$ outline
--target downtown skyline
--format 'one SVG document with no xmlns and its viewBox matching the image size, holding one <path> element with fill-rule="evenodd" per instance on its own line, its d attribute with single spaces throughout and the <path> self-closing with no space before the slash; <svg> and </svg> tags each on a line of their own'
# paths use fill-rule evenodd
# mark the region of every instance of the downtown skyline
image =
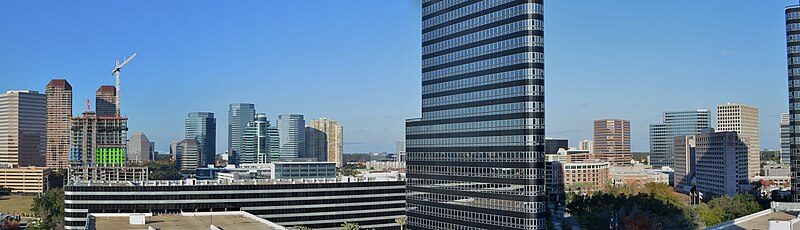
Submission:
<svg viewBox="0 0 800 230">
<path fill-rule="evenodd" d="M 222 15 L 222 23 L 200 18 L 203 12 L 210 11 L 214 4 L 198 3 L 176 12 L 193 20 L 180 20 L 166 12 L 189 4 L 170 3 L 161 10 L 149 10 L 122 3 L 94 6 L 60 3 L 44 7 L 22 6 L 6 3 L 0 4 L 0 19 L 26 22 L 19 25 L 0 25 L 0 29 L 20 32 L 2 39 L 11 51 L 0 55 L 0 90 L 36 90 L 42 92 L 51 78 L 66 78 L 73 86 L 73 116 L 85 111 L 85 98 L 93 99 L 95 90 L 101 85 L 113 85 L 113 77 L 108 73 L 116 60 L 135 51 L 141 55 L 122 74 L 123 115 L 130 117 L 131 132 L 145 132 L 163 153 L 168 143 L 182 138 L 183 120 L 187 113 L 205 111 L 217 114 L 217 153 L 227 148 L 227 104 L 242 102 L 253 103 L 273 121 L 278 114 L 298 113 L 310 118 L 331 117 L 347 125 L 344 152 L 393 151 L 395 142 L 404 138 L 404 119 L 420 116 L 419 3 L 410 1 L 372 3 L 367 2 L 318 3 L 297 6 L 273 16 L 246 9 L 257 3 L 235 3 L 224 6 L 231 12 L 242 11 L 242 16 Z M 657 3 L 626 1 L 612 3 L 586 2 L 569 4 L 549 0 L 545 22 L 560 22 L 547 25 L 547 44 L 546 137 L 568 138 L 571 143 L 592 138 L 592 120 L 611 118 L 631 120 L 632 151 L 648 151 L 648 125 L 659 122 L 663 111 L 708 109 L 730 101 L 759 107 L 762 148 L 778 150 L 780 112 L 786 112 L 785 66 L 785 32 L 781 10 L 791 1 L 766 2 L 755 5 L 740 0 L 729 4 L 698 3 L 687 9 L 688 1 L 657 5 L 665 9 L 654 12 L 640 11 Z M 303 37 L 313 34 L 302 25 L 328 17 L 333 21 L 320 26 L 320 43 L 307 43 L 318 40 Z M 60 22 L 37 21 L 23 17 L 36 9 L 65 19 Z M 334 6 L 339 12 L 320 10 L 320 14 L 308 19 L 301 19 L 300 8 L 323 9 Z M 101 13 L 95 17 L 109 16 L 109 22 L 99 22 L 93 17 L 75 17 L 71 13 Z M 244 22 L 246 18 L 264 22 L 228 28 L 221 26 Z M 668 18 L 669 12 L 682 10 L 685 18 Z M 122 16 L 110 17 L 112 11 L 102 12 L 107 8 L 119 9 Z M 164 33 L 158 39 L 138 33 Z M 166 25 L 156 25 L 158 19 L 171 18 Z M 368 9 L 392 8 L 396 11 L 362 11 Z M 52 31 L 32 29 L 42 25 L 56 29 Z M 133 17 L 138 13 L 149 15 L 151 19 Z M 72 47 L 66 45 L 79 40 L 88 40 Z M 119 20 L 131 26 L 115 27 Z M 62 42 L 52 33 L 64 33 Z M 712 111 L 710 123 L 715 124 L 716 113 Z M 606 15 L 611 10 L 618 10 L 619 15 Z M 736 17 L 746 12 L 752 17 Z M 283 3 L 268 3 L 279 8 Z M 170 28 L 191 25 L 174 31 Z M 699 97 L 689 92 L 704 92 Z M 639 16 L 643 21 L 628 20 Z M 283 83 L 295 87 L 279 87 Z"/>
</svg>

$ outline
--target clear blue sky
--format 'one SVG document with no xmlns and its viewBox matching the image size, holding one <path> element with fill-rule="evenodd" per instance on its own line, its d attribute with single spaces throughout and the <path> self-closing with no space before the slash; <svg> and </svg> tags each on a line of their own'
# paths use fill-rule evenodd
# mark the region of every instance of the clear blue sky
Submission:
<svg viewBox="0 0 800 230">
<path fill-rule="evenodd" d="M 115 59 L 136 52 L 140 55 L 123 71 L 122 94 L 123 113 L 129 116 L 131 132 L 145 132 L 157 145 L 157 150 L 166 150 L 169 141 L 182 139 L 185 113 L 196 111 L 213 111 L 217 117 L 218 152 L 227 147 L 227 105 L 236 102 L 250 102 L 273 120 L 278 114 L 301 113 L 309 120 L 323 116 L 340 121 L 345 127 L 345 152 L 394 151 L 394 141 L 404 138 L 404 119 L 420 115 L 420 11 L 418 1 L 319 1 L 66 1 L 38 2 L 2 1 L 0 7 L 0 90 L 21 89 L 42 90 L 51 78 L 67 78 L 74 87 L 74 114 L 85 111 L 85 102 L 101 84 L 114 84 L 111 74 Z M 762 148 L 778 149 L 779 114 L 788 108 L 783 7 L 793 1 L 648 1 L 634 0 L 604 1 L 550 0 L 545 2 L 547 136 L 567 138 L 573 143 L 591 137 L 591 120 L 603 118 L 619 118 L 632 120 L 633 150 L 648 151 L 648 124 L 660 122 L 662 111 L 706 108 L 712 110 L 720 103 L 739 102 L 760 107 Z"/>
</svg>

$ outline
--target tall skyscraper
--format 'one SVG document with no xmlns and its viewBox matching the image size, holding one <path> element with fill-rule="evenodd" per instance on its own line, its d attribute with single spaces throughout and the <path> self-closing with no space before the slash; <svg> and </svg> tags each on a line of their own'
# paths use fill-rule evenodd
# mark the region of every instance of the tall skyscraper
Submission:
<svg viewBox="0 0 800 230">
<path fill-rule="evenodd" d="M 73 166 L 80 167 L 111 166 L 122 166 L 126 164 L 127 160 L 127 132 L 128 130 L 126 117 L 97 117 L 93 111 L 85 111 L 81 117 L 75 117 L 71 118 L 71 138 L 70 161 Z"/>
<path fill-rule="evenodd" d="M 780 130 L 780 147 L 781 145 L 780 154 L 780 160 L 782 164 L 790 164 L 791 160 L 790 161 L 791 156 L 790 151 L 790 127 L 789 123 L 790 119 L 789 113 L 781 113 Z"/>
<path fill-rule="evenodd" d="M 288 114 L 284 115 L 279 115 L 277 121 L 277 126 L 279 134 L 279 158 L 283 159 L 298 158 L 298 157 L 307 158 L 305 151 L 305 121 L 303 115 L 297 114 Z"/>
<path fill-rule="evenodd" d="M 247 124 L 253 121 L 256 115 L 255 110 L 255 105 L 248 103 L 235 103 L 229 105 L 228 116 L 228 149 L 234 151 L 233 155 L 239 155 L 242 150 L 242 140 Z"/>
<path fill-rule="evenodd" d="M 0 95 L 0 138 L 0 165 L 23 166 L 45 166 L 46 146 L 46 122 L 47 118 L 46 103 L 46 95 L 33 90 L 12 90 Z"/>
<path fill-rule="evenodd" d="M 322 117 L 316 120 L 311 120 L 306 128 L 306 151 L 309 155 L 314 153 L 319 161 L 336 162 L 337 168 L 343 165 L 343 128 L 337 121 Z"/>
<path fill-rule="evenodd" d="M 513 1 L 495 0 L 473 1 L 446 1 L 422 0 L 422 118 L 406 120 L 407 160 L 407 212 L 409 229 L 545 229 L 545 220 L 544 104 L 543 0 Z"/>
<path fill-rule="evenodd" d="M 216 158 L 216 120 L 213 113 L 209 112 L 193 112 L 188 114 L 188 116 L 185 121 L 185 139 L 193 139 L 198 142 L 200 154 L 199 157 L 200 166 L 204 167 L 209 164 L 215 164 Z"/>
<path fill-rule="evenodd" d="M 98 117 L 114 117 L 118 116 L 116 106 L 116 90 L 115 86 L 103 85 L 96 91 L 96 101 L 95 99 L 96 115 Z"/>
<path fill-rule="evenodd" d="M 584 141 L 580 141 L 578 146 L 578 150 L 584 150 L 589 151 L 590 154 L 594 152 L 594 141 L 590 140 L 582 140 Z"/>
<path fill-rule="evenodd" d="M 738 136 L 747 146 L 749 158 L 748 162 L 749 176 L 751 178 L 757 176 L 760 172 L 760 139 L 759 116 L 757 107 L 740 104 L 733 104 L 729 103 L 717 106 L 717 131 L 722 132 L 736 132 Z"/>
<path fill-rule="evenodd" d="M 153 153 L 153 148 L 151 147 L 151 143 L 144 133 L 138 132 L 133 134 L 128 142 L 127 151 L 127 160 L 130 162 L 145 162 L 151 160 Z"/>
<path fill-rule="evenodd" d="M 674 142 L 674 138 L 680 136 L 685 136 L 698 134 L 704 129 L 709 127 L 709 110 L 695 110 L 693 111 L 683 111 L 665 112 L 663 115 L 663 124 L 650 124 L 650 154 L 651 160 L 650 164 L 655 167 L 667 166 L 672 167 L 675 161 Z"/>
<path fill-rule="evenodd" d="M 46 96 L 46 111 L 47 115 L 46 120 L 46 166 L 53 169 L 64 169 L 69 167 L 70 135 L 69 137 L 70 127 L 70 119 L 72 116 L 72 87 L 65 79 L 53 79 L 47 84 L 45 92 Z"/>
<path fill-rule="evenodd" d="M 267 163 L 271 161 L 269 154 L 269 149 L 270 145 L 268 129 L 270 125 L 266 115 L 261 113 L 255 115 L 255 120 L 248 123 L 245 128 L 241 143 L 241 150 L 238 154 L 240 164 L 241 163 Z"/>
<path fill-rule="evenodd" d="M 789 138 L 791 175 L 792 201 L 796 202 L 800 202 L 800 5 L 793 5 L 785 8 L 787 44 L 787 65 L 788 71 L 789 107 Z"/>
<path fill-rule="evenodd" d="M 631 157 L 630 121 L 626 120 L 612 119 L 606 119 L 602 120 L 594 120 L 594 153 L 596 158 L 610 163 L 614 165 L 630 163 Z"/>
</svg>

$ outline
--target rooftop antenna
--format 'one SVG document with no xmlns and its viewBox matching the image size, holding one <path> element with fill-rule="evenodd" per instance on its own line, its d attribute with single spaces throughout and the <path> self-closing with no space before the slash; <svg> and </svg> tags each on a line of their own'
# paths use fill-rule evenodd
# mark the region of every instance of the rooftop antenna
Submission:
<svg viewBox="0 0 800 230">
<path fill-rule="evenodd" d="M 127 64 L 134 58 L 138 55 L 135 52 L 133 55 L 126 59 L 120 64 L 119 60 L 116 61 L 116 67 L 112 70 L 111 74 L 116 76 L 116 112 L 117 116 L 121 116 L 120 105 L 120 76 L 121 68 Z"/>
</svg>

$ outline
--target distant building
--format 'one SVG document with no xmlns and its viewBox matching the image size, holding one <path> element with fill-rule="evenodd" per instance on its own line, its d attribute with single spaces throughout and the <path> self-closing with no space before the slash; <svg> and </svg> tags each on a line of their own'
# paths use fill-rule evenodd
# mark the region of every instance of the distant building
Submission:
<svg viewBox="0 0 800 230">
<path fill-rule="evenodd" d="M 316 178 L 336 178 L 336 162 L 273 162 L 270 164 L 272 169 L 271 174 L 271 179 L 293 179 Z"/>
<path fill-rule="evenodd" d="M 343 155 L 343 126 L 337 123 L 337 121 L 322 117 L 316 120 L 311 120 L 306 127 L 306 147 L 305 151 L 310 155 L 316 155 L 316 158 L 320 161 L 335 162 L 338 167 L 342 166 L 344 162 Z"/>
<path fill-rule="evenodd" d="M 584 141 L 580 141 L 578 146 L 578 150 L 586 150 L 590 152 L 588 153 L 594 153 L 594 141 L 590 140 L 582 140 Z"/>
<path fill-rule="evenodd" d="M 280 159 L 280 133 L 278 129 L 277 125 L 270 125 L 267 129 L 267 135 L 269 138 L 269 147 L 268 151 L 270 160 L 271 161 L 278 159 Z"/>
<path fill-rule="evenodd" d="M 201 156 L 202 152 L 200 143 L 193 139 L 184 139 L 176 145 L 176 151 L 175 155 L 176 161 L 176 167 L 180 170 L 194 170 L 200 166 L 205 166 L 201 164 Z"/>
<path fill-rule="evenodd" d="M 780 162 L 784 164 L 791 164 L 791 157 L 790 146 L 791 148 L 790 141 L 791 137 L 789 127 L 790 129 L 790 120 L 789 113 L 781 113 L 780 132 L 780 147 L 781 145 L 780 154 Z"/>
<path fill-rule="evenodd" d="M 6 168 L 0 167 L 0 186 L 11 190 L 12 193 L 23 193 L 40 194 L 47 190 L 47 180 L 50 173 L 50 169 L 45 167 L 40 167 L 28 166 L 30 167 Z"/>
<path fill-rule="evenodd" d="M 748 147 L 738 136 L 737 132 L 718 132 L 714 133 L 703 133 L 695 136 L 696 145 L 695 156 L 695 174 L 697 186 L 697 191 L 704 192 L 707 196 L 718 195 L 727 195 L 731 196 L 745 191 L 744 187 L 749 185 L 748 170 Z"/>
<path fill-rule="evenodd" d="M 593 191 L 602 189 L 605 184 L 609 179 L 609 162 L 594 162 L 590 163 L 568 163 L 564 164 L 564 185 L 566 189 L 575 192 L 581 191 L 582 192 Z"/>
<path fill-rule="evenodd" d="M 748 176 L 751 178 L 760 174 L 760 140 L 759 117 L 758 108 L 742 104 L 733 104 L 729 103 L 717 106 L 717 131 L 722 132 L 732 131 L 737 133 L 739 139 L 743 141 L 748 147 Z"/>
<path fill-rule="evenodd" d="M 696 157 L 696 142 L 694 134 L 689 136 L 675 137 L 673 138 L 674 150 L 674 164 L 675 178 L 674 182 L 676 191 L 685 193 L 689 193 L 692 187 L 696 185 L 695 181 Z"/>
<path fill-rule="evenodd" d="M 560 148 L 561 149 L 569 149 L 568 139 L 545 138 L 545 154 L 557 154 Z"/>
<path fill-rule="evenodd" d="M 305 150 L 305 121 L 303 115 L 297 114 L 286 114 L 284 115 L 279 115 L 277 121 L 277 126 L 279 134 L 279 159 L 303 158 L 307 158 Z"/>
<path fill-rule="evenodd" d="M 397 155 L 396 156 L 395 161 L 404 163 L 406 160 L 406 144 L 405 140 L 401 141 L 397 141 L 396 144 L 396 151 Z"/>
<path fill-rule="evenodd" d="M 654 170 L 652 166 L 646 165 L 626 165 L 624 166 L 611 166 L 609 169 L 609 177 L 614 185 L 619 185 L 642 186 L 648 183 L 653 183 L 670 184 L 670 178 L 669 174 L 664 173 Z"/>
<path fill-rule="evenodd" d="M 213 113 L 209 112 L 193 112 L 188 114 L 188 116 L 185 121 L 185 139 L 195 139 L 198 143 L 200 152 L 199 159 L 199 165 L 204 166 L 210 164 L 215 164 L 216 148 L 216 120 Z"/>
<path fill-rule="evenodd" d="M 765 177 L 782 176 L 787 176 L 791 175 L 791 168 L 787 165 L 766 164 L 763 168 L 764 174 Z"/>
<path fill-rule="evenodd" d="M 127 155 L 126 151 L 127 143 L 127 132 L 128 130 L 126 117 L 96 117 L 94 112 L 88 111 L 83 113 L 83 116 L 71 118 L 71 140 L 70 161 L 73 166 L 86 166 L 90 167 L 101 166 L 124 166 L 127 160 Z"/>
<path fill-rule="evenodd" d="M 103 85 L 96 91 L 95 105 L 96 111 L 96 116 L 101 117 L 114 117 L 118 116 L 116 106 L 116 90 L 115 86 Z"/>
<path fill-rule="evenodd" d="M 623 164 L 630 164 L 631 158 L 630 121 L 615 119 L 606 119 L 602 120 L 594 120 L 594 153 L 596 158 L 614 165 Z"/>
<path fill-rule="evenodd" d="M 242 145 L 245 130 L 247 127 L 248 123 L 253 122 L 256 116 L 255 105 L 250 103 L 235 103 L 229 105 L 228 116 L 228 148 L 234 152 L 234 155 L 239 155 L 240 151 L 242 151 L 243 143 Z"/>
<path fill-rule="evenodd" d="M 128 152 L 127 157 L 129 162 L 145 162 L 151 160 L 154 154 L 153 152 L 154 150 L 149 140 L 144 133 L 139 132 L 133 134 L 128 142 Z"/>
<path fill-rule="evenodd" d="M 47 84 L 45 92 L 46 96 L 46 111 L 47 115 L 46 120 L 46 166 L 53 169 L 64 169 L 69 167 L 70 137 L 69 138 L 70 128 L 70 119 L 72 116 L 72 87 L 65 79 L 53 79 Z"/>
<path fill-rule="evenodd" d="M 557 203 L 565 201 L 564 172 L 563 163 L 558 161 L 546 161 L 545 168 L 545 179 L 546 189 L 548 196 L 548 201 L 553 203 Z"/>
<path fill-rule="evenodd" d="M 270 143 L 268 129 L 270 125 L 266 115 L 262 113 L 255 115 L 255 120 L 247 123 L 240 143 L 239 142 L 241 148 L 237 154 L 240 163 L 267 163 L 271 161 L 269 153 Z"/>
<path fill-rule="evenodd" d="M 177 147 L 180 142 L 181 141 L 171 141 L 169 147 L 169 151 L 170 159 L 174 161 L 177 161 Z"/>
<path fill-rule="evenodd" d="M 0 138 L 0 165 L 15 166 L 45 166 L 46 146 L 46 122 L 47 118 L 46 105 L 46 95 L 33 90 L 12 90 L 0 95 Z"/>
<path fill-rule="evenodd" d="M 698 134 L 704 129 L 709 127 L 709 110 L 695 110 L 693 111 L 682 111 L 664 112 L 663 117 L 663 123 L 650 125 L 650 164 L 656 167 L 668 166 L 671 167 L 674 165 L 674 137 Z"/>
</svg>

